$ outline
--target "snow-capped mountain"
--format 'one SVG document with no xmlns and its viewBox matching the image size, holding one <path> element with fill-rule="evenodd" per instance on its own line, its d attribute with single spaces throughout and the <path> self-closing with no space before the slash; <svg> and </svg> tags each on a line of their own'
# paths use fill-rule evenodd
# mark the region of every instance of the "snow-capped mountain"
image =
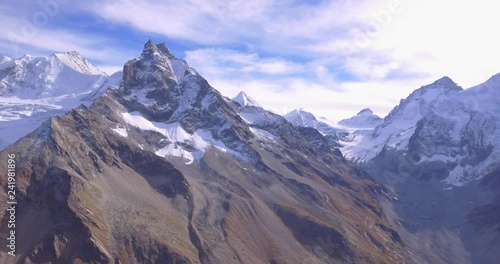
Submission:
<svg viewBox="0 0 500 264">
<path fill-rule="evenodd" d="M 5 97 L 17 96 L 21 99 L 29 99 L 49 97 L 54 97 L 66 95 L 76 95 L 84 93 L 88 93 L 99 88 L 106 79 L 106 74 L 97 69 L 94 65 L 86 60 L 78 53 L 73 51 L 65 53 L 56 53 L 46 57 L 33 57 L 29 55 L 25 55 L 17 59 L 7 61 L 0 64 L 0 96 Z"/>
<path fill-rule="evenodd" d="M 315 127 L 318 122 L 315 116 L 311 113 L 306 111 L 302 108 L 300 109 L 296 109 L 284 115 L 285 118 L 295 126 L 302 127 Z"/>
<path fill-rule="evenodd" d="M 33 57 L 29 55 L 25 55 L 17 59 L 2 58 L 0 64 L 0 150 L 30 132 L 52 116 L 60 115 L 82 104 L 88 105 L 97 97 L 104 92 L 108 86 L 115 85 L 117 81 L 121 80 L 121 72 L 109 77 L 75 51 L 63 53 L 56 53 L 46 57 Z"/>
<path fill-rule="evenodd" d="M 433 111 L 422 118 L 417 124 L 416 129 L 409 141 L 407 151 L 420 158 L 419 164 L 442 162 L 443 166 L 450 170 L 449 175 L 444 178 L 444 182 L 454 185 L 460 186 L 474 180 L 477 180 L 500 168 L 500 118 L 498 114 L 500 110 L 500 73 L 481 84 L 462 91 L 457 94 L 446 99 Z"/>
<path fill-rule="evenodd" d="M 383 123 L 383 119 L 378 116 L 374 114 L 372 110 L 368 108 L 364 108 L 366 109 L 361 110 L 357 115 L 347 119 L 344 119 L 338 122 L 338 124 L 346 127 L 363 129 L 370 128 L 374 128 Z"/>
<path fill-rule="evenodd" d="M 500 150 L 500 115 L 500 75 L 495 75 L 482 84 L 463 90 L 449 78 L 445 77 L 431 84 L 418 89 L 391 111 L 382 124 L 367 134 L 355 137 L 356 143 L 347 147 L 347 155 L 365 161 L 361 164 L 376 178 L 392 186 L 399 195 L 398 203 L 392 204 L 397 216 L 392 223 L 402 223 L 403 228 L 397 228 L 412 250 L 421 251 L 419 262 L 460 263 L 495 263 L 498 259 L 500 240 L 498 207 L 500 209 Z M 429 251 L 420 246 L 421 241 L 428 241 L 428 247 L 437 249 Z M 442 249 L 452 253 L 447 256 L 438 254 Z M 451 242 L 446 246 L 438 241 L 443 239 Z M 432 234 L 426 232 L 430 229 L 434 230 Z"/>
<path fill-rule="evenodd" d="M 316 129 L 322 134 L 326 136 L 327 135 L 341 133 L 345 132 L 346 130 L 345 128 L 339 125 L 334 121 L 321 117 L 318 118 L 313 114 L 307 111 L 302 108 L 291 111 L 284 115 L 285 119 L 286 119 L 296 127 L 311 127 Z"/>
<path fill-rule="evenodd" d="M 392 193 L 329 147 L 325 138 L 313 128 L 296 128 L 284 118 L 253 104 L 239 103 L 224 97 L 183 60 L 175 57 L 165 45 L 147 41 L 141 56 L 125 63 L 122 80 L 102 94 L 89 106 L 81 106 L 60 117 L 54 117 L 0 153 L 15 153 L 22 169 L 17 172 L 18 203 L 24 206 L 15 217 L 34 224 L 33 229 L 19 234 L 16 242 L 26 246 L 26 254 L 18 255 L 14 262 L 38 262 L 143 263 L 413 263 L 409 252 L 383 212 L 381 201 L 393 200 Z M 0 197 L 5 197 L 8 184 L 6 174 L 0 174 Z M 2 229 L 7 224 L 5 210 L 0 210 Z M 6 171 L 6 163 L 0 163 L 0 169 Z M 0 251 L 0 260 L 7 254 Z"/>
<path fill-rule="evenodd" d="M 347 136 L 348 136 L 351 129 L 337 124 L 335 121 L 329 120 L 323 117 L 317 118 L 311 113 L 307 111 L 302 108 L 293 110 L 285 115 L 284 116 L 288 121 L 296 127 L 303 127 L 312 128 L 316 129 L 319 133 L 325 137 L 331 147 L 336 148 L 341 148 L 342 146 L 340 142 Z"/>
<path fill-rule="evenodd" d="M 393 109 L 384 119 L 383 122 L 372 130 L 360 131 L 346 142 L 342 151 L 347 158 L 359 161 L 364 161 L 371 160 L 385 148 L 403 149 L 407 147 L 410 138 L 415 130 L 418 121 L 428 114 L 432 112 L 443 102 L 457 95 L 462 89 L 448 77 L 444 77 L 431 84 L 422 87 L 416 90 L 405 99 L 401 100 L 400 104 Z"/>
<path fill-rule="evenodd" d="M 252 106 L 261 107 L 261 105 L 255 100 L 248 96 L 245 92 L 241 91 L 238 95 L 231 99 L 241 105 L 242 107 L 247 106 Z"/>
<path fill-rule="evenodd" d="M 478 179 L 492 171 L 497 167 L 499 158 L 498 149 L 500 148 L 497 128 L 499 119 L 496 114 L 498 109 L 497 91 L 499 86 L 497 74 L 483 84 L 464 90 L 449 78 L 445 77 L 416 90 L 405 99 L 384 118 L 383 122 L 372 130 L 360 131 L 344 138 L 342 152 L 349 159 L 360 161 L 369 161 L 381 155 L 386 156 L 390 152 L 400 152 L 412 157 L 415 166 L 424 166 L 428 163 L 439 164 L 443 171 L 449 171 L 438 177 L 444 182 L 454 185 L 460 186 L 472 180 Z"/>
</svg>

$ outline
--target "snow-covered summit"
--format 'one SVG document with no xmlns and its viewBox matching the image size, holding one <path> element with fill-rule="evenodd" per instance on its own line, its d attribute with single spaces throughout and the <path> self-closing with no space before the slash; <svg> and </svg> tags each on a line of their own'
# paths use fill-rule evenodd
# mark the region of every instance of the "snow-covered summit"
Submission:
<svg viewBox="0 0 500 264">
<path fill-rule="evenodd" d="M 337 123 L 331 120 L 329 120 L 323 117 L 317 118 L 313 113 L 309 112 L 302 108 L 299 108 L 292 111 L 283 116 L 294 126 L 297 127 L 309 127 L 314 128 L 320 133 L 325 136 L 332 136 L 336 138 L 336 139 L 340 137 L 340 134 L 345 134 L 346 130 L 344 127 L 337 125 Z"/>
<path fill-rule="evenodd" d="M 172 52 L 168 49 L 164 43 L 156 44 L 150 39 L 145 45 L 140 57 L 134 59 L 126 63 L 124 69 L 124 80 L 128 85 L 130 87 L 135 87 L 142 86 L 141 89 L 146 88 L 152 88 L 148 86 L 160 80 L 163 84 L 167 84 L 173 82 L 178 84 L 182 82 L 182 79 L 189 76 L 198 75 L 196 71 L 188 65 L 185 60 L 175 57 Z"/>
<path fill-rule="evenodd" d="M 53 97 L 68 95 L 88 94 L 101 87 L 107 78 L 106 74 L 98 69 L 79 54 L 75 52 L 68 52 L 66 53 L 56 53 L 46 57 L 34 57 L 30 55 L 25 55 L 17 59 L 10 60 L 0 64 L 0 95 L 5 97 L 16 96 L 22 99 L 33 99 Z"/>
<path fill-rule="evenodd" d="M 245 92 L 241 91 L 238 95 L 231 99 L 241 105 L 243 107 L 249 106 L 262 107 L 257 101 L 248 96 Z"/>
<path fill-rule="evenodd" d="M 364 108 L 366 109 L 362 109 L 359 113 L 358 111 L 357 115 L 368 114 L 373 114 L 373 111 L 369 108 Z"/>
<path fill-rule="evenodd" d="M 174 59 L 176 58 L 174 54 L 168 48 L 165 43 L 163 43 L 155 44 L 150 38 L 145 44 L 140 58 L 143 59 L 165 56 L 169 59 Z"/>
<path fill-rule="evenodd" d="M 372 110 L 368 108 L 364 108 L 366 109 L 361 110 L 357 115 L 347 119 L 342 120 L 337 124 L 344 126 L 352 128 L 374 128 L 379 125 L 383 122 L 382 118 L 374 114 Z"/>
<path fill-rule="evenodd" d="M 395 153 L 399 156 L 412 154 L 412 157 L 418 157 L 418 163 L 415 158 L 411 165 L 422 169 L 423 174 L 428 169 L 440 166 L 441 170 L 438 179 L 448 184 L 459 186 L 480 178 L 498 168 L 498 161 L 500 157 L 500 130 L 500 119 L 497 114 L 500 110 L 500 73 L 479 85 L 464 90 L 449 78 L 444 77 L 428 85 L 423 86 L 413 92 L 389 113 L 382 124 L 371 130 L 361 131 L 352 134 L 343 143 L 342 152 L 347 158 L 360 161 L 368 161 L 378 157 L 378 162 L 382 162 L 386 158 Z M 422 176 L 428 177 L 431 173 Z M 433 167 L 426 164 L 433 164 Z"/>
<path fill-rule="evenodd" d="M 295 126 L 304 127 L 314 127 L 317 121 L 316 117 L 311 113 L 301 108 L 293 110 L 283 116 L 291 123 Z"/>
<path fill-rule="evenodd" d="M 63 53 L 53 53 L 56 58 L 67 66 L 78 72 L 85 74 L 92 75 L 107 75 L 96 67 L 96 66 L 86 59 L 79 53 L 75 51 L 70 51 Z"/>
<path fill-rule="evenodd" d="M 397 130 L 403 130 L 414 126 L 416 122 L 435 109 L 445 101 L 451 99 L 459 94 L 463 89 L 448 77 L 446 76 L 428 85 L 423 86 L 411 93 L 406 99 L 402 99 L 399 105 L 394 108 L 385 118 L 381 128 L 390 126 Z M 379 135 L 379 131 L 375 131 L 375 136 Z"/>
</svg>

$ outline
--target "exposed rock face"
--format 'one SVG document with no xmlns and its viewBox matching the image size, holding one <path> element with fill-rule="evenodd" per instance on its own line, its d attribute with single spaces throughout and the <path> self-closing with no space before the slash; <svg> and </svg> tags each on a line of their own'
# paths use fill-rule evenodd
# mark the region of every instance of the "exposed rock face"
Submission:
<svg viewBox="0 0 500 264">
<path fill-rule="evenodd" d="M 140 58 L 127 62 L 120 86 L 110 88 L 89 107 L 82 106 L 60 117 L 53 117 L 36 130 L 1 152 L 1 158 L 15 152 L 17 165 L 17 242 L 19 246 L 14 259 L 5 252 L 5 239 L 1 240 L 0 263 L 56 263 L 414 263 L 398 233 L 388 220 L 379 201 L 392 199 L 391 191 L 380 185 L 330 147 L 322 134 L 296 128 L 283 118 L 254 105 L 243 106 L 223 97 L 182 60 L 178 59 L 164 46 L 148 41 Z M 6 235 L 5 202 L 0 209 L 2 238 Z M 6 175 L 0 176 L 2 201 L 6 196 Z M 0 163 L 0 170 L 6 171 L 6 163 Z"/>
</svg>

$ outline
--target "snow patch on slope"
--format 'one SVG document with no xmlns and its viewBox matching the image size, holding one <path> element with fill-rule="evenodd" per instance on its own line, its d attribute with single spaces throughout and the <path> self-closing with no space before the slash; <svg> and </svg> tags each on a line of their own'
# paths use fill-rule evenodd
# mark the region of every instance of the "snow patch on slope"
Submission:
<svg viewBox="0 0 500 264">
<path fill-rule="evenodd" d="M 262 139 L 275 141 L 277 138 L 276 136 L 269 132 L 265 130 L 251 127 L 249 127 L 250 129 L 258 138 Z"/>
<path fill-rule="evenodd" d="M 118 126 L 117 128 L 111 129 L 115 132 L 121 136 L 126 138 L 128 137 L 128 133 L 126 127 Z"/>
<path fill-rule="evenodd" d="M 163 124 L 165 123 L 152 122 L 145 118 L 138 112 L 126 113 L 121 114 L 125 122 L 143 130 L 157 131 L 166 137 L 170 143 L 165 147 L 156 151 L 156 155 L 164 157 L 167 156 L 174 156 L 186 159 L 188 164 L 193 162 L 193 161 L 201 158 L 207 149 L 214 147 L 220 151 L 224 152 L 244 160 L 244 157 L 239 153 L 227 147 L 222 141 L 214 139 L 210 131 L 204 130 L 198 130 L 191 134 L 184 130 L 179 123 Z M 180 143 L 191 145 L 195 150 L 193 151 L 189 151 L 183 148 Z"/>
</svg>

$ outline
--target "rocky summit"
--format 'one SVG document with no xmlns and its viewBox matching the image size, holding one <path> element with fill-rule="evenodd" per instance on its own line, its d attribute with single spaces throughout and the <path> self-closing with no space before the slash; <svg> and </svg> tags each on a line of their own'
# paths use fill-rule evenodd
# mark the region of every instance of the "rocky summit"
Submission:
<svg viewBox="0 0 500 264">
<path fill-rule="evenodd" d="M 0 263 L 323 263 L 416 263 L 405 242 L 384 210 L 384 205 L 393 202 L 395 195 L 392 190 L 346 159 L 334 145 L 315 129 L 296 127 L 280 115 L 267 111 L 243 94 L 235 101 L 223 96 L 183 60 L 175 57 L 165 45 L 147 41 L 141 56 L 125 63 L 122 77 L 93 99 L 91 104 L 79 106 L 62 115 L 51 117 L 34 130 L 0 152 L 0 156 L 7 160 L 9 154 L 15 154 L 16 170 L 16 252 L 14 257 L 8 253 L 5 238 L 0 241 Z M 8 214 L 6 202 L 1 202 L 1 237 L 7 237 Z M 0 174 L 1 200 L 8 200 L 8 176 Z M 7 171 L 7 163 L 2 162 L 0 170 Z"/>
</svg>

